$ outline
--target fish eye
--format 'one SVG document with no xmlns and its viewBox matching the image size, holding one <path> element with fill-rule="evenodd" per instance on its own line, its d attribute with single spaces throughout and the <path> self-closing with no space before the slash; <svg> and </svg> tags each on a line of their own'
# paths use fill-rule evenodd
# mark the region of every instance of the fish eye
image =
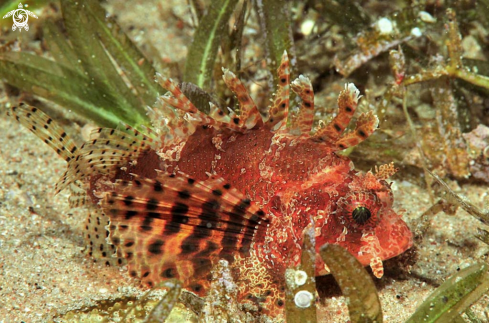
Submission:
<svg viewBox="0 0 489 323">
<path fill-rule="evenodd" d="M 375 191 L 369 190 L 362 190 L 360 191 L 355 191 L 347 193 L 344 197 L 339 198 L 336 204 L 337 208 L 336 213 L 342 223 L 348 225 L 351 230 L 367 230 L 375 228 L 382 218 L 383 210 L 382 200 L 380 200 Z"/>
<path fill-rule="evenodd" d="M 367 207 L 362 206 L 355 208 L 352 212 L 352 217 L 355 222 L 361 225 L 364 225 L 370 219 L 372 215 L 370 210 Z"/>
</svg>

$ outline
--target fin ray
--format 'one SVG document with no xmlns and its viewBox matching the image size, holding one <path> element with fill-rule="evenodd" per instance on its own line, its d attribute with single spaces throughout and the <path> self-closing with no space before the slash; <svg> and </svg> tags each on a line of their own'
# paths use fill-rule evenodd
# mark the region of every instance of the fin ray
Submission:
<svg viewBox="0 0 489 323">
<path fill-rule="evenodd" d="M 291 127 L 293 131 L 293 129 L 298 128 L 301 134 L 308 134 L 312 129 L 313 122 L 314 116 L 314 92 L 310 80 L 302 75 L 298 78 L 291 83 L 291 87 L 294 92 L 301 98 L 302 102 L 297 116 L 293 119 Z"/>
<path fill-rule="evenodd" d="M 324 128 L 320 129 L 312 136 L 313 140 L 323 141 L 327 142 L 334 143 L 339 139 L 346 128 L 349 125 L 350 121 L 354 114 L 357 107 L 359 98 L 360 98 L 358 89 L 354 85 L 353 83 L 347 83 L 345 86 L 345 90 L 341 91 L 338 97 L 338 106 L 339 110 L 338 113 Z"/>
<path fill-rule="evenodd" d="M 286 126 L 288 113 L 289 113 L 290 76 L 289 60 L 286 52 L 284 52 L 281 63 L 277 71 L 279 81 L 273 102 L 271 107 L 269 110 L 269 117 L 267 121 L 268 126 L 274 131 Z"/>
<path fill-rule="evenodd" d="M 257 107 L 253 100 L 244 86 L 241 81 L 237 78 L 235 74 L 228 70 L 223 68 L 223 79 L 227 86 L 236 96 L 238 100 L 240 107 L 240 115 L 232 119 L 233 123 L 237 126 L 241 128 L 247 129 L 251 129 L 257 125 L 262 123 L 262 119 Z M 233 124 L 230 121 L 229 124 Z"/>
<path fill-rule="evenodd" d="M 110 237 L 117 242 L 119 253 L 128 260 L 129 269 L 133 275 L 141 277 L 143 282 L 151 286 L 167 278 L 191 277 L 183 284 L 198 294 L 209 284 L 202 275 L 209 272 L 201 268 L 211 268 L 214 259 L 223 258 L 232 262 L 235 254 L 248 255 L 254 236 L 263 231 L 267 220 L 264 213 L 252 202 L 220 178 L 212 178 L 205 181 L 195 181 L 182 173 L 176 176 L 159 173 L 155 180 L 136 176 L 131 181 L 119 180 L 115 183 L 114 191 L 106 194 L 101 203 L 101 207 L 111 220 Z"/>
</svg>

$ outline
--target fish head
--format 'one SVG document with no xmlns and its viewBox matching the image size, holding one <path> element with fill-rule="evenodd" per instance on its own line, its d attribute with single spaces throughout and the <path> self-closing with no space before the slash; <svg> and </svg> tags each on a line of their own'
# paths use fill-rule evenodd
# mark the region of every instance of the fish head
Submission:
<svg viewBox="0 0 489 323">
<path fill-rule="evenodd" d="M 338 190 L 338 196 L 331 200 L 331 210 L 325 221 L 320 221 L 316 224 L 321 230 L 316 242 L 318 249 L 326 243 L 338 244 L 346 249 L 364 266 L 370 265 L 376 277 L 380 278 L 383 274 L 382 261 L 401 254 L 413 245 L 413 237 L 412 233 L 400 215 L 392 208 L 394 200 L 391 185 L 386 180 L 386 174 L 381 172 L 377 174 L 370 172 L 364 173 L 352 171 L 349 175 L 349 181 L 343 185 L 343 189 Z M 317 267 L 318 274 L 324 274 L 329 271 L 320 260 Z"/>
</svg>

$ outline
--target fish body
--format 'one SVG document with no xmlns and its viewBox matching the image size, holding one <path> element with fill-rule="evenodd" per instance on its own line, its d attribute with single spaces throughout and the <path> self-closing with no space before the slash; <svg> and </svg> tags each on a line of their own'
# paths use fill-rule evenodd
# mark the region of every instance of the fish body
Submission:
<svg viewBox="0 0 489 323">
<path fill-rule="evenodd" d="M 73 206 L 84 206 L 88 212 L 85 229 L 89 255 L 110 264 L 127 265 L 130 274 L 151 287 L 166 279 L 179 278 L 187 289 L 203 297 L 210 286 L 212 266 L 220 259 L 225 259 L 232 265 L 234 278 L 239 284 L 238 301 L 253 303 L 262 312 L 272 315 L 279 313 L 284 305 L 284 275 L 286 269 L 299 266 L 305 230 L 314 229 L 317 253 L 324 243 L 340 244 L 365 265 L 370 265 L 375 275 L 380 278 L 383 274 L 382 261 L 400 254 L 412 246 L 412 234 L 400 216 L 392 209 L 393 197 L 387 178 L 395 172 L 393 165 L 383 165 L 375 172 L 357 173 L 348 157 L 335 154 L 366 139 L 377 128 L 378 120 L 372 112 L 361 114 L 354 130 L 344 133 L 358 105 L 359 93 L 353 84 L 348 84 L 338 97 L 338 114 L 329 124 L 313 131 L 314 94 L 310 82 L 302 75 L 290 85 L 288 59 L 285 53 L 278 71 L 279 84 L 267 116 L 263 118 L 242 83 L 229 70 L 224 70 L 224 81 L 237 97 L 241 113 L 225 113 L 212 104 L 208 115 L 198 110 L 171 80 L 158 75 L 156 80 L 171 93 L 160 97 L 150 113 L 154 125 L 145 134 L 128 126 L 123 129 L 97 129 L 94 138 L 79 148 L 53 120 L 34 107 L 24 106 L 12 109 L 11 114 L 52 147 L 68 162 L 68 169 L 57 185 L 57 191 L 67 188 L 72 192 L 70 200 Z M 298 114 L 289 114 L 290 88 L 302 99 Z M 321 276 L 330 272 L 319 256 L 316 260 L 316 274 Z"/>
</svg>

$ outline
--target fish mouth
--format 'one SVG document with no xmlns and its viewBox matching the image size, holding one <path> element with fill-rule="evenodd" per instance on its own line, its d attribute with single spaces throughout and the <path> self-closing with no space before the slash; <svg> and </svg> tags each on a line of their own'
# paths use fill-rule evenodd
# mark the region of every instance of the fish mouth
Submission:
<svg viewBox="0 0 489 323">
<path fill-rule="evenodd" d="M 382 278 L 384 271 L 382 261 L 398 256 L 413 246 L 413 234 L 407 225 L 402 219 L 400 215 L 389 209 L 384 215 L 383 219 L 376 227 L 372 234 L 363 234 L 361 238 L 360 247 L 353 253 L 363 266 L 370 266 L 374 274 L 378 278 Z"/>
<path fill-rule="evenodd" d="M 375 234 L 368 238 L 361 237 L 367 243 L 360 248 L 357 258 L 364 266 L 370 265 L 374 274 L 377 278 L 381 278 L 383 275 L 383 266 L 382 261 L 398 256 L 413 246 L 413 235 L 406 223 L 402 220 L 401 216 L 392 211 L 388 211 L 383 220 L 375 229 Z"/>
<path fill-rule="evenodd" d="M 402 220 L 401 216 L 392 210 L 389 210 L 384 213 L 382 218 L 375 228 L 361 232 L 349 232 L 346 241 L 335 242 L 348 250 L 363 266 L 370 266 L 375 276 L 380 279 L 383 275 L 383 265 L 382 261 L 398 256 L 413 246 L 413 235 L 406 223 Z M 318 275 L 325 275 L 330 273 L 328 269 L 318 255 L 316 259 L 316 271 Z M 336 243 L 331 241 L 328 243 Z"/>
<path fill-rule="evenodd" d="M 413 235 L 411 231 L 400 215 L 391 210 L 385 217 L 390 220 L 376 228 L 376 234 L 379 238 L 380 244 L 383 250 L 383 259 L 386 260 L 401 254 L 413 246 Z"/>
</svg>

